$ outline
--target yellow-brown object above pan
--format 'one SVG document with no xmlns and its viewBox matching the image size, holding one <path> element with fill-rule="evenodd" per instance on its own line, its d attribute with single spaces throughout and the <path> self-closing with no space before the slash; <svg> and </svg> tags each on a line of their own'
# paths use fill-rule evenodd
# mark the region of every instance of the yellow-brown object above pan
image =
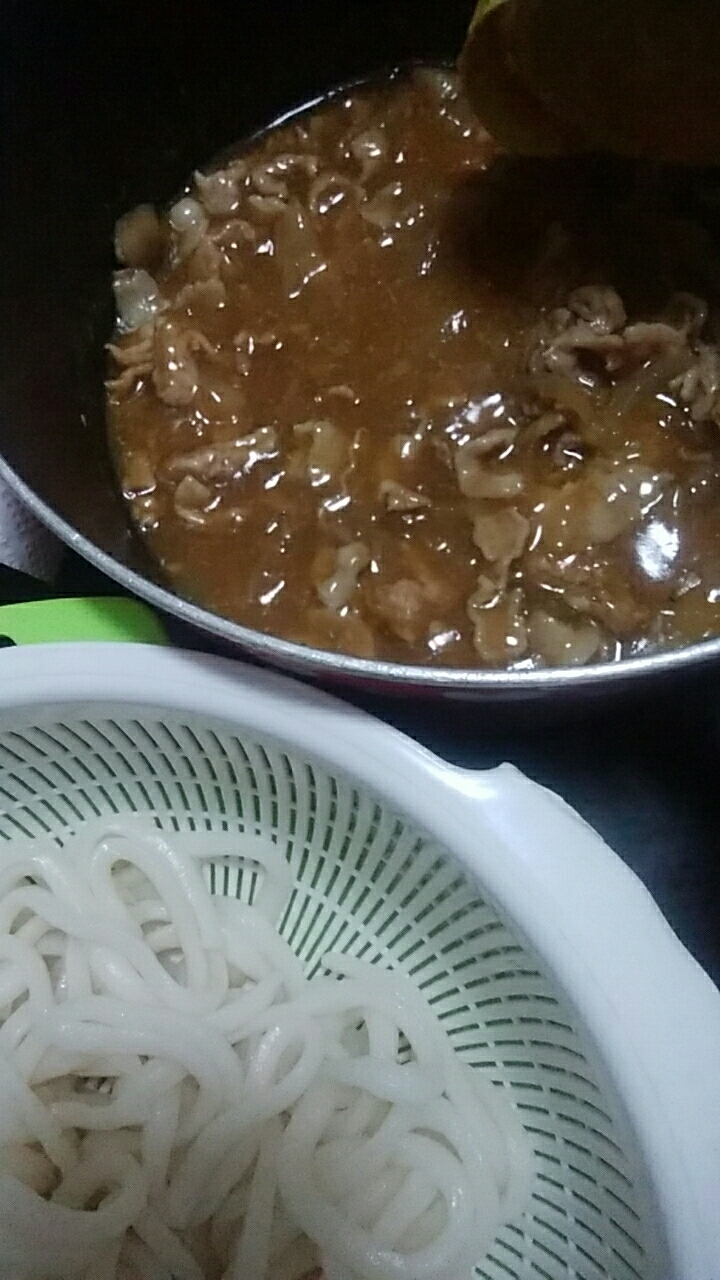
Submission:
<svg viewBox="0 0 720 1280">
<path fill-rule="evenodd" d="M 476 113 L 502 146 L 521 154 L 547 156 L 594 150 L 658 162 L 703 165 L 720 164 L 720 75 L 717 68 L 720 43 L 720 2 L 714 0 L 531 0 L 480 0 L 459 62 Z"/>
</svg>

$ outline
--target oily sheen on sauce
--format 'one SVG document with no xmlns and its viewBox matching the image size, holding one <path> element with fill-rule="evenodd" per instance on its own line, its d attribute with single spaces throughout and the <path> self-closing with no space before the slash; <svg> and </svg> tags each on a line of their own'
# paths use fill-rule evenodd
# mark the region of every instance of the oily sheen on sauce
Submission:
<svg viewBox="0 0 720 1280">
<path fill-rule="evenodd" d="M 336 96 L 236 152 L 236 159 L 194 176 L 186 196 L 162 217 L 146 205 L 120 221 L 116 246 L 122 267 L 115 282 L 120 325 L 109 353 L 108 423 L 118 474 L 129 508 L 166 581 L 179 593 L 245 625 L 296 641 L 363 657 L 458 667 L 536 667 L 608 661 L 720 634 L 720 528 L 716 516 L 720 473 L 720 370 L 713 310 L 714 231 L 705 189 L 691 195 L 671 176 L 649 185 L 626 162 L 513 160 L 502 155 L 472 116 L 451 73 L 426 68 Z"/>
</svg>

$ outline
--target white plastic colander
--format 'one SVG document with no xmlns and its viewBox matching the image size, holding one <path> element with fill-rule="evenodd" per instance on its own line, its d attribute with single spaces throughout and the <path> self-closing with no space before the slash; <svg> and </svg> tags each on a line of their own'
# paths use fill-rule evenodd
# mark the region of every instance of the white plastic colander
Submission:
<svg viewBox="0 0 720 1280">
<path fill-rule="evenodd" d="M 490 1280 L 720 1280 L 720 993 L 678 942 L 638 879 L 566 805 L 507 766 L 479 774 L 449 766 L 395 731 L 328 697 L 280 677 L 214 658 L 137 645 L 83 644 L 7 650 L 0 661 L 0 841 L 46 833 L 61 844 L 87 820 L 102 815 L 150 813 L 163 829 L 244 831 L 272 836 L 287 856 L 295 881 L 280 928 L 312 975 L 326 950 L 345 951 L 398 968 L 414 978 L 461 1056 L 506 1091 L 524 1124 L 534 1153 L 533 1189 L 524 1218 L 503 1229 L 475 1274 Z M 219 868 L 210 872 L 213 891 L 252 898 L 254 883 Z"/>
</svg>

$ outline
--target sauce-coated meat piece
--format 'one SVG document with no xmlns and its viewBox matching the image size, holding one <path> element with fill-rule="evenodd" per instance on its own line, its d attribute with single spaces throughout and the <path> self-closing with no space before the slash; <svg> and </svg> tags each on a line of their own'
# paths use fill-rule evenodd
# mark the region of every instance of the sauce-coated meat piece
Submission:
<svg viewBox="0 0 720 1280">
<path fill-rule="evenodd" d="M 647 190 L 632 173 L 594 160 L 540 164 L 502 157 L 465 104 L 451 71 L 425 69 L 339 95 L 267 133 L 220 166 L 205 165 L 165 216 L 145 204 L 118 223 L 115 289 L 120 324 L 109 349 L 108 414 L 114 456 L 128 506 L 165 578 L 182 594 L 250 627 L 357 657 L 439 665 L 526 668 L 606 661 L 720 634 L 720 325 L 716 233 L 683 204 L 680 188 Z"/>
</svg>

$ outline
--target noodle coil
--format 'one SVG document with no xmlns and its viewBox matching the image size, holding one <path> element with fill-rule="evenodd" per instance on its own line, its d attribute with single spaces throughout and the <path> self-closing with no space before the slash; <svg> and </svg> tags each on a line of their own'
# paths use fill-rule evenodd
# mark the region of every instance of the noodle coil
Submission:
<svg viewBox="0 0 720 1280">
<path fill-rule="evenodd" d="M 417 989 L 403 976 L 342 955 L 325 956 L 326 975 L 309 980 L 275 924 L 292 886 L 287 864 L 272 842 L 238 834 L 164 834 L 140 819 L 89 825 L 64 849 L 40 842 L 5 851 L 0 862 L 0 1235 L 4 1273 L 20 1280 L 301 1280 L 320 1265 L 327 1280 L 448 1280 L 466 1275 L 488 1250 L 500 1225 L 521 1213 L 529 1186 L 529 1155 L 523 1131 L 502 1093 L 461 1063 Z M 252 905 L 211 894 L 203 871 L 210 859 L 216 867 L 240 867 L 256 876 Z"/>
</svg>

